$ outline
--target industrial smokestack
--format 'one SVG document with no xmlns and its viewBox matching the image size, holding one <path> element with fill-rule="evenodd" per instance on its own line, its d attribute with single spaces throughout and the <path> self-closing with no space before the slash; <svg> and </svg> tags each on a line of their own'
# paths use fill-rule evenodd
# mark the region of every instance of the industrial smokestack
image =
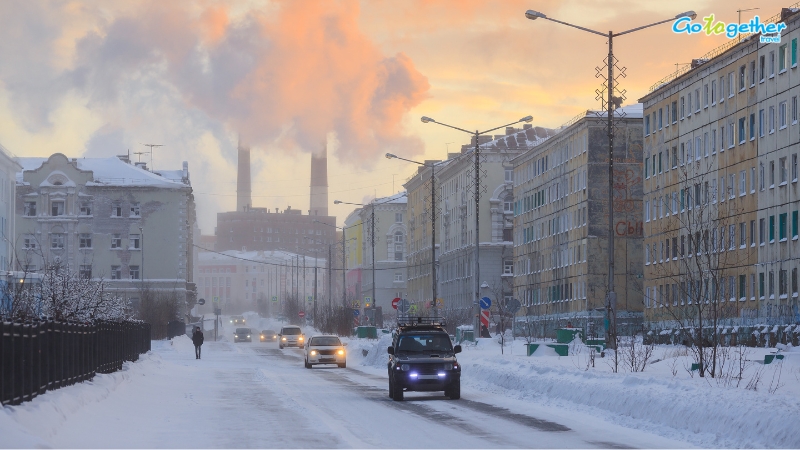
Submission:
<svg viewBox="0 0 800 450">
<path fill-rule="evenodd" d="M 240 136 L 238 147 L 238 165 L 237 188 L 237 211 L 245 211 L 251 209 L 251 180 L 250 157 L 250 148 L 242 144 Z"/>
<path fill-rule="evenodd" d="M 323 143 L 321 152 L 316 153 L 312 153 L 311 160 L 310 200 L 310 214 L 315 215 L 328 216 L 328 193 L 327 170 L 327 144 Z"/>
</svg>

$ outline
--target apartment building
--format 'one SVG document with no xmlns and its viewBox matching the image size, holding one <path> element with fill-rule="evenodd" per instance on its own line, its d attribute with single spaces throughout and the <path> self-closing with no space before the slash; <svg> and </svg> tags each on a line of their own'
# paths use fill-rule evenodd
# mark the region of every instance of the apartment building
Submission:
<svg viewBox="0 0 800 450">
<path fill-rule="evenodd" d="M 654 328 L 670 327 L 701 314 L 720 325 L 751 325 L 759 323 L 793 323 L 800 319 L 797 310 L 798 282 L 798 211 L 800 204 L 798 185 L 798 158 L 800 139 L 797 99 L 800 94 L 800 75 L 797 68 L 797 42 L 800 37 L 800 17 L 795 10 L 786 9 L 770 20 L 787 23 L 779 43 L 760 43 L 759 34 L 748 36 L 740 42 L 733 41 L 695 61 L 687 71 L 663 83 L 640 100 L 644 103 L 645 150 L 644 211 L 645 257 L 645 317 Z"/>
<path fill-rule="evenodd" d="M 84 277 L 104 280 L 106 289 L 128 298 L 135 308 L 144 289 L 178 294 L 187 301 L 179 302 L 180 307 L 194 303 L 196 291 L 193 281 L 193 235 L 195 223 L 195 209 L 187 162 L 183 162 L 183 170 L 150 171 L 143 162 L 132 164 L 126 156 L 103 158 L 69 158 L 57 152 L 48 158 L 25 157 L 16 159 L 22 168 L 16 175 L 14 262 L 15 270 L 37 272 L 60 264 Z"/>
<path fill-rule="evenodd" d="M 531 319 L 548 324 L 547 330 L 566 325 L 595 327 L 594 332 L 601 335 L 608 284 L 609 191 L 607 117 L 604 112 L 586 111 L 561 128 L 559 133 L 540 143 L 511 161 L 513 165 L 514 295 L 528 310 L 520 312 Z M 642 263 L 642 110 L 639 104 L 619 109 L 615 114 L 614 182 L 615 288 L 617 295 L 617 314 L 619 327 L 634 326 L 642 321 L 641 267 Z"/>
<path fill-rule="evenodd" d="M 15 213 L 16 173 L 20 171 L 21 167 L 16 161 L 14 156 L 4 147 L 0 144 L 0 238 L 0 270 L 5 271 L 16 270 L 12 265 L 13 255 L 13 241 L 15 234 Z M 1 284 L 5 280 L 0 280 Z"/>
</svg>

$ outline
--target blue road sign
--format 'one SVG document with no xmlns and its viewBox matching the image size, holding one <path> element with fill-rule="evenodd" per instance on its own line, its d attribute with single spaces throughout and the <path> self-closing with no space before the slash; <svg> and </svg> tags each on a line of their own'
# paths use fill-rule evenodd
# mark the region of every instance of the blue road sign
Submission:
<svg viewBox="0 0 800 450">
<path fill-rule="evenodd" d="M 480 308 L 485 310 L 490 308 L 492 303 L 490 298 L 486 297 L 484 297 L 480 299 Z"/>
<path fill-rule="evenodd" d="M 398 304 L 398 311 L 402 313 L 408 313 L 410 309 L 411 304 L 410 303 L 407 299 L 402 299 Z"/>
<path fill-rule="evenodd" d="M 353 312 L 354 317 L 358 317 L 360 315 L 360 311 L 358 309 L 354 309 Z"/>
</svg>

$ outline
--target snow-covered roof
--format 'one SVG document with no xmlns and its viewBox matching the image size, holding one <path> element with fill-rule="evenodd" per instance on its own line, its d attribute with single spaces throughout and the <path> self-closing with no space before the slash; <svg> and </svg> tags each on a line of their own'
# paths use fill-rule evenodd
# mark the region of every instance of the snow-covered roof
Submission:
<svg viewBox="0 0 800 450">
<path fill-rule="evenodd" d="M 379 198 L 374 199 L 371 203 L 378 205 L 385 204 L 407 204 L 407 196 L 406 192 L 401 192 L 390 196 Z"/>
<path fill-rule="evenodd" d="M 624 106 L 615 110 L 614 116 L 617 117 L 623 116 L 624 112 L 624 118 L 643 118 L 643 103 L 637 103 L 625 106 Z M 591 110 L 587 112 L 587 116 L 602 117 L 607 117 L 607 111 L 597 111 Z"/>
<path fill-rule="evenodd" d="M 135 186 L 169 188 L 182 188 L 187 186 L 182 181 L 182 171 L 159 171 L 163 176 L 125 162 L 117 157 L 110 157 L 106 158 L 83 158 L 75 159 L 78 169 L 93 172 L 93 181 L 86 184 L 90 186 L 124 186 L 131 187 Z M 37 170 L 50 158 L 38 157 L 17 157 L 17 161 L 22 167 L 23 171 L 17 173 L 16 181 L 21 184 L 24 180 L 22 172 Z M 173 172 L 180 174 L 177 178 L 173 176 Z"/>
</svg>

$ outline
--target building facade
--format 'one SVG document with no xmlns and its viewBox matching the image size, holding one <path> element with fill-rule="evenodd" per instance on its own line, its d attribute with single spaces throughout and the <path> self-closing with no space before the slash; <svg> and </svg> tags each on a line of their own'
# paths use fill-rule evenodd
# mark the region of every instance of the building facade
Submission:
<svg viewBox="0 0 800 450">
<path fill-rule="evenodd" d="M 304 303 L 300 310 L 308 311 L 308 316 L 312 317 L 313 306 L 327 306 L 327 261 L 284 251 L 249 251 L 245 252 L 232 250 L 223 252 L 198 252 L 196 271 L 198 295 L 206 300 L 206 306 L 196 308 L 199 313 L 211 314 L 215 306 L 220 308 L 227 314 L 238 314 L 250 311 L 258 311 L 266 315 L 274 316 L 282 312 L 284 303 L 290 298 L 296 298 Z"/>
<path fill-rule="evenodd" d="M 606 113 L 587 111 L 563 127 L 561 131 L 513 160 L 514 234 L 514 295 L 524 307 L 519 313 L 549 323 L 547 330 L 566 325 L 596 327 L 593 332 L 601 336 L 608 287 L 609 185 L 609 160 Z M 622 108 L 615 120 L 614 185 L 615 291 L 617 295 L 618 325 L 641 324 L 642 308 L 641 274 L 642 270 L 642 113 L 641 104 Z"/>
<path fill-rule="evenodd" d="M 426 304 L 432 297 L 431 263 L 430 178 L 431 165 L 435 164 L 436 184 L 436 213 L 437 291 L 444 310 L 461 320 L 470 316 L 476 300 L 475 283 L 475 214 L 479 220 L 480 264 L 479 285 L 483 286 L 481 295 L 506 301 L 513 296 L 513 173 L 512 159 L 553 134 L 553 130 L 525 125 L 522 129 L 507 128 L 504 135 L 480 136 L 478 143 L 481 148 L 481 195 L 477 212 L 474 197 L 474 137 L 470 144 L 462 145 L 461 152 L 448 154 L 448 158 L 442 162 L 429 161 L 405 184 L 408 194 L 407 222 L 408 226 L 407 286 L 408 298 L 414 303 Z"/>
<path fill-rule="evenodd" d="M 798 157 L 800 140 L 797 99 L 800 94 L 800 75 L 797 68 L 797 42 L 800 37 L 800 17 L 795 10 L 785 9 L 772 20 L 787 23 L 779 43 L 761 43 L 759 33 L 710 52 L 708 56 L 694 61 L 690 69 L 663 83 L 642 99 L 645 110 L 645 315 L 654 328 L 674 327 L 690 320 L 700 321 L 699 313 L 721 325 L 753 325 L 761 323 L 796 323 L 798 319 L 798 216 L 800 193 L 798 186 Z"/>
<path fill-rule="evenodd" d="M 150 172 L 143 163 L 131 164 L 126 157 L 70 159 L 58 152 L 47 158 L 17 158 L 22 169 L 16 176 L 14 265 L 17 270 L 35 272 L 59 265 L 76 272 L 81 276 L 105 281 L 106 288 L 127 297 L 135 308 L 143 289 L 178 293 L 180 308 L 195 301 L 195 286 L 193 282 L 193 230 L 195 222 L 195 209 L 187 162 L 182 170 Z"/>
<path fill-rule="evenodd" d="M 15 270 L 12 264 L 14 249 L 13 245 L 15 234 L 16 175 L 22 168 L 16 161 L 14 156 L 0 144 L 0 237 L 3 237 L 0 241 L 0 271 L 8 271 Z"/>
</svg>

